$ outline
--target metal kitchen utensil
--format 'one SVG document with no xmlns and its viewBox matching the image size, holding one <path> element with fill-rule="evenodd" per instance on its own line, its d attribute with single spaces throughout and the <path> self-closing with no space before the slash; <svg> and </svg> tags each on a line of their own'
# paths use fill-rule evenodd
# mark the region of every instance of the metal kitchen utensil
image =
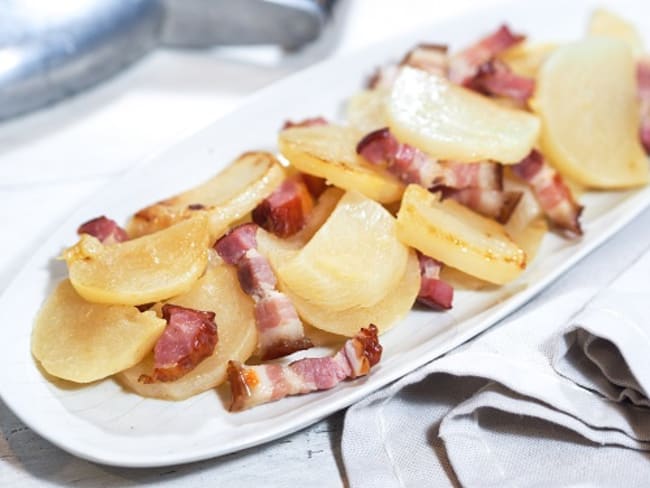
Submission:
<svg viewBox="0 0 650 488">
<path fill-rule="evenodd" d="M 275 44 L 291 51 L 318 37 L 335 0 L 0 0 L 0 120 L 33 110 L 78 92 L 114 74 L 160 45 L 187 48 L 203 48 L 215 45 L 250 44 Z"/>
</svg>

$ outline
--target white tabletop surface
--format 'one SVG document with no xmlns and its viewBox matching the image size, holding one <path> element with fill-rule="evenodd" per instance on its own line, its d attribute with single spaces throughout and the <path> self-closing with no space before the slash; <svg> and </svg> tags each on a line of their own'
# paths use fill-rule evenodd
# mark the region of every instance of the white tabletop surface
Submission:
<svg viewBox="0 0 650 488">
<path fill-rule="evenodd" d="M 333 21 L 320 41 L 296 54 L 285 56 L 271 50 L 216 49 L 209 51 L 157 51 L 107 83 L 46 110 L 10 122 L 0 123 L 0 229 L 0 292 L 5 288 L 23 261 L 71 210 L 79 206 L 99 188 L 149 154 L 171 144 L 236 107 L 246 95 L 288 74 L 323 58 L 353 51 L 383 38 L 471 9 L 499 3 L 493 0 L 457 0 L 450 2 L 439 0 L 340 0 Z M 271 443 L 221 458 L 183 466 L 141 470 L 106 467 L 81 460 L 66 453 L 33 433 L 0 401 L 0 486 L 65 486 L 75 484 L 86 486 L 127 486 L 150 482 L 189 486 L 261 486 L 288 486 L 298 478 L 308 486 L 345 486 L 339 446 L 344 414 L 340 412 L 305 430 Z"/>
</svg>

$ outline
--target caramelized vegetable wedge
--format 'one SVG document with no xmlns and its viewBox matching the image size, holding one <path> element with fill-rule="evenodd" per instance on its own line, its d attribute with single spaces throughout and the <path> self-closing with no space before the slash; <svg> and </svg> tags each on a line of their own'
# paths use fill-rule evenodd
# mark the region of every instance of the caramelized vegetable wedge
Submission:
<svg viewBox="0 0 650 488">
<path fill-rule="evenodd" d="M 501 225 L 494 221 L 481 216 L 452 200 L 439 201 L 438 197 L 417 185 L 408 185 L 397 218 L 398 236 L 403 242 L 444 263 L 471 275 L 496 284 L 503 284 L 514 280 L 526 267 L 526 253 L 512 241 Z"/>
<path fill-rule="evenodd" d="M 418 260 L 414 250 L 409 250 L 405 271 L 400 275 L 397 284 L 386 293 L 376 304 L 369 307 L 358 307 L 337 311 L 311 303 L 302 296 L 295 293 L 280 279 L 279 284 L 280 289 L 289 297 L 303 320 L 316 328 L 331 333 L 351 337 L 355 335 L 363 324 L 374 323 L 379 329 L 381 334 L 397 323 L 409 312 L 416 300 L 420 287 L 420 274 Z M 295 256 L 296 252 L 289 244 L 263 231 L 257 231 L 258 250 L 268 258 L 276 274 L 283 262 Z"/>
<path fill-rule="evenodd" d="M 623 42 L 614 40 L 594 37 L 561 47 L 549 58 L 540 71 L 536 96 L 532 105 L 543 121 L 542 140 L 542 150 L 558 170 L 580 184 L 593 188 L 611 189 L 638 186 L 648 182 L 648 162 L 638 138 L 639 119 L 636 92 L 635 67 L 631 52 Z"/>
<path fill-rule="evenodd" d="M 104 245 L 94 237 L 84 234 L 76 245 L 65 251 L 63 256 L 68 265 L 70 281 L 78 293 L 88 301 L 112 304 L 137 305 L 159 301 L 187 291 L 203 272 L 206 267 L 210 240 L 208 231 L 207 216 L 203 212 L 156 233 L 118 244 Z"/>
<path fill-rule="evenodd" d="M 324 178 L 337 187 L 347 190 L 355 190 L 374 200 L 384 203 L 398 201 L 402 194 L 404 185 L 391 175 L 371 165 L 356 153 L 356 146 L 365 134 L 357 129 L 333 125 L 324 125 L 309 127 L 296 127 L 284 130 L 279 135 L 279 148 L 284 157 L 294 166 L 303 172 Z"/>
<path fill-rule="evenodd" d="M 635 27 L 624 19 L 613 13 L 604 9 L 596 9 L 593 13 L 590 20 L 588 28 L 588 35 L 607 38 L 618 39 L 626 43 L 632 51 L 634 57 L 638 58 L 644 54 L 645 50 L 644 44 L 641 36 Z"/>
<path fill-rule="evenodd" d="M 273 155 L 265 152 L 250 152 L 244 154 L 216 176 L 202 184 L 178 195 L 140 210 L 131 219 L 127 227 L 130 237 L 138 237 L 167 227 L 174 223 L 187 218 L 202 209 L 209 214 L 210 235 L 213 240 L 221 236 L 231 224 L 251 211 L 286 179 L 284 171 Z"/>
<path fill-rule="evenodd" d="M 146 384 L 137 381 L 141 374 L 150 374 L 153 369 L 153 358 L 151 353 L 141 362 L 118 375 L 117 379 L 128 388 L 143 396 L 166 399 L 181 400 L 202 392 L 219 385 L 225 381 L 227 364 L 229 360 L 244 362 L 253 354 L 257 343 L 257 330 L 255 324 L 252 300 L 240 288 L 235 267 L 227 266 L 211 249 L 210 261 L 206 272 L 187 293 L 170 299 L 169 303 L 199 310 L 211 311 L 215 313 L 219 339 L 213 354 L 201 362 L 189 373 L 175 381 Z"/>
<path fill-rule="evenodd" d="M 327 220 L 311 239 L 295 256 L 278 267 L 277 276 L 295 294 L 315 305 L 337 311 L 358 307 L 369 307 L 379 302 L 397 283 L 404 273 L 409 249 L 397 239 L 395 219 L 379 204 L 356 192 L 348 192 L 341 199 Z"/>
<path fill-rule="evenodd" d="M 158 318 L 153 311 L 141 312 L 135 307 L 89 303 L 78 295 L 67 279 L 58 285 L 42 307 L 37 317 L 32 336 L 32 354 L 49 374 L 63 379 L 80 383 L 86 383 L 104 378 L 130 367 L 139 362 L 153 347 L 166 325 L 165 320 Z"/>
<path fill-rule="evenodd" d="M 387 105 L 387 113 L 391 130 L 400 141 L 416 147 L 439 159 L 447 159 L 469 162 L 490 159 L 506 164 L 519 162 L 530 152 L 538 136 L 540 124 L 536 116 L 524 111 L 502 107 L 491 100 L 464 88 L 454 85 L 443 77 L 405 66 L 397 78 Z"/>
</svg>

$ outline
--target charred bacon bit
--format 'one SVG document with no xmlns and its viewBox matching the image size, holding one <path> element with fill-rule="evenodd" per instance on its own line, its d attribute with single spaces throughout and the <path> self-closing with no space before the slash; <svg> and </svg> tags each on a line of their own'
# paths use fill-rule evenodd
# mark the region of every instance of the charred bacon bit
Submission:
<svg viewBox="0 0 650 488">
<path fill-rule="evenodd" d="M 443 198 L 450 198 L 484 216 L 496 220 L 501 223 L 506 223 L 522 197 L 524 193 L 516 191 L 505 191 L 476 188 L 466 188 L 460 189 L 442 188 L 442 194 Z"/>
<path fill-rule="evenodd" d="M 123 242 L 129 239 L 126 231 L 118 225 L 115 221 L 104 216 L 100 216 L 83 223 L 77 230 L 78 235 L 87 234 L 94 236 L 103 243 L 108 244 Z"/>
<path fill-rule="evenodd" d="M 261 202 L 252 212 L 253 221 L 266 230 L 282 238 L 291 236 L 303 228 L 307 217 L 313 207 L 313 199 L 306 185 L 297 176 L 286 180 L 270 195 Z"/>
<path fill-rule="evenodd" d="M 583 207 L 575 202 L 570 190 L 561 177 L 545 160 L 542 154 L 534 149 L 526 158 L 512 167 L 513 172 L 528 183 L 546 216 L 553 225 L 570 236 L 576 236 L 583 235 L 579 220 Z"/>
<path fill-rule="evenodd" d="M 520 76 L 512 72 L 508 66 L 503 61 L 496 59 L 492 59 L 480 65 L 475 76 L 465 83 L 466 87 L 487 95 L 506 97 L 516 101 L 523 105 L 533 95 L 535 88 L 535 80 L 532 78 Z"/>
<path fill-rule="evenodd" d="M 525 36 L 512 33 L 506 25 L 502 25 L 496 32 L 484 38 L 478 42 L 454 55 L 450 59 L 449 77 L 451 81 L 457 84 L 467 86 L 479 72 L 481 66 L 495 58 L 500 53 L 524 40 Z"/>
<path fill-rule="evenodd" d="M 213 312 L 196 310 L 174 305 L 167 304 L 162 307 L 163 318 L 167 321 L 167 326 L 154 347 L 154 370 L 152 375 L 141 375 L 137 381 L 148 384 L 158 381 L 163 382 L 173 381 L 183 376 L 194 368 L 205 358 L 212 355 L 218 341 L 217 326 L 215 322 L 215 316 Z"/>
<path fill-rule="evenodd" d="M 312 346 L 311 341 L 304 336 L 303 326 L 293 305 L 287 297 L 276 289 L 277 279 L 267 259 L 258 252 L 256 236 L 257 228 L 256 224 L 243 224 L 224 236 L 215 244 L 215 248 L 224 261 L 236 266 L 241 289 L 252 298 L 255 304 L 255 319 L 258 332 L 258 354 L 263 360 L 277 358 Z"/>
<path fill-rule="evenodd" d="M 215 247 L 217 252 L 225 262 L 232 265 L 236 265 L 248 250 L 257 247 L 256 233 L 257 231 L 257 225 L 250 223 L 238 226 L 216 242 Z"/>
<path fill-rule="evenodd" d="M 637 64 L 636 74 L 637 80 L 637 91 L 640 104 L 640 139 L 646 153 L 650 154 L 650 58 L 643 58 Z"/>
<path fill-rule="evenodd" d="M 449 60 L 447 55 L 448 49 L 446 45 L 430 44 L 419 44 L 409 51 L 400 62 L 399 66 L 408 66 L 441 76 L 446 77 L 448 69 Z"/>
<path fill-rule="evenodd" d="M 317 116 L 319 117 L 308 118 L 297 122 L 293 122 L 289 120 L 285 121 L 283 125 L 282 130 L 297 127 L 310 127 L 324 125 L 328 125 L 329 122 L 322 116 Z"/>
<path fill-rule="evenodd" d="M 421 285 L 417 300 L 420 303 L 435 310 L 447 310 L 452 308 L 453 296 L 453 287 L 439 278 L 442 265 L 440 262 L 419 252 L 417 252 L 418 257 L 421 277 Z"/>
<path fill-rule="evenodd" d="M 287 365 L 272 364 L 253 366 L 245 366 L 238 362 L 229 361 L 227 373 L 231 388 L 232 399 L 230 411 L 239 411 L 288 396 L 308 393 L 314 391 L 330 389 L 345 379 L 353 379 L 368 374 L 371 367 L 378 363 L 381 357 L 382 347 L 379 343 L 376 326 L 371 325 L 367 328 L 363 328 L 355 337 L 347 340 L 342 348 L 333 357 L 306 358 L 295 361 Z"/>
</svg>

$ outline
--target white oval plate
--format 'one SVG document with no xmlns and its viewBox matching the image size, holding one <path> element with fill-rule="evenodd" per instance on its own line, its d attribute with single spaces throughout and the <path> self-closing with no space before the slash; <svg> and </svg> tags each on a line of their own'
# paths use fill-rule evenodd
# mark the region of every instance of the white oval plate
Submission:
<svg viewBox="0 0 650 488">
<path fill-rule="evenodd" d="M 399 59 L 407 48 L 420 41 L 447 42 L 454 48 L 469 43 L 506 20 L 516 31 L 526 33 L 535 40 L 565 40 L 581 36 L 593 4 L 589 1 L 521 2 L 452 19 L 408 36 L 383 43 L 355 55 L 323 63 L 255 94 L 244 106 L 170 150 L 139 166 L 120 181 L 112 184 L 87 205 L 75 212 L 27 263 L 0 299 L 0 337 L 4 345 L 0 361 L 0 395 L 17 416 L 42 436 L 71 453 L 96 462 L 129 467 L 161 466 L 210 458 L 259 444 L 298 430 L 350 404 L 464 342 L 516 309 L 637 215 L 650 203 L 650 188 L 634 192 L 589 194 L 585 196 L 584 237 L 576 243 L 548 235 L 536 260 L 516 283 L 491 291 L 457 292 L 454 310 L 442 314 L 417 310 L 382 338 L 385 356 L 369 377 L 342 384 L 332 390 L 284 400 L 237 414 L 228 413 L 221 398 L 213 390 L 180 403 L 146 399 L 124 391 L 112 379 L 77 389 L 58 385 L 43 378 L 30 353 L 30 335 L 34 316 L 55 282 L 65 275 L 64 265 L 54 259 L 65 245 L 76 241 L 75 229 L 79 223 L 102 213 L 122 221 L 134 210 L 207 179 L 244 150 L 274 148 L 278 129 L 285 120 L 320 115 L 336 119 L 345 98 L 359 89 L 374 67 L 391 59 Z M 642 2 L 616 2 L 616 10 L 637 22 L 641 32 L 650 30 L 650 11 Z"/>
</svg>

